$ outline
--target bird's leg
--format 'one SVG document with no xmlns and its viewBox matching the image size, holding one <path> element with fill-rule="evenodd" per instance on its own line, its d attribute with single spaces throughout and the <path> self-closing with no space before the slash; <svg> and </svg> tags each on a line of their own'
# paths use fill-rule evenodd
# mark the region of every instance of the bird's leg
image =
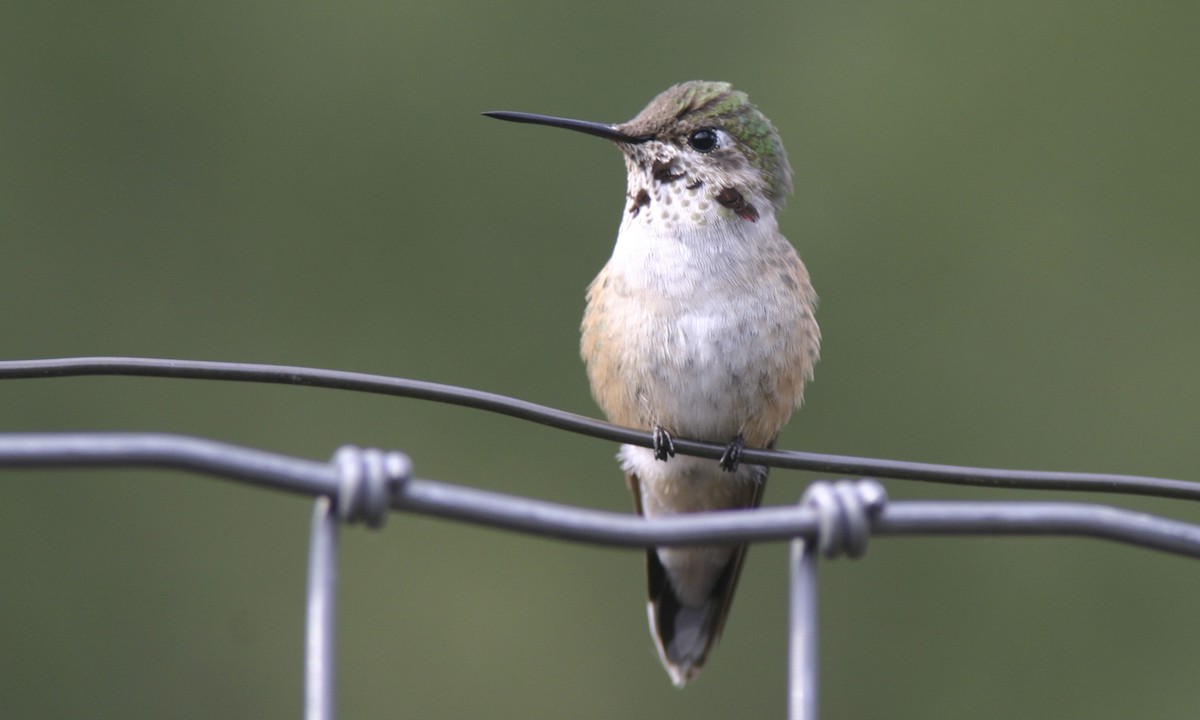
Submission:
<svg viewBox="0 0 1200 720">
<path fill-rule="evenodd" d="M 729 472 L 734 472 L 739 468 L 741 454 L 745 446 L 743 435 L 739 434 L 726 446 L 725 450 L 719 460 L 719 464 L 722 469 Z"/>
<path fill-rule="evenodd" d="M 653 446 L 654 456 L 656 460 L 665 461 L 676 454 L 671 433 L 664 428 L 658 425 L 654 425 L 653 430 Z"/>
</svg>

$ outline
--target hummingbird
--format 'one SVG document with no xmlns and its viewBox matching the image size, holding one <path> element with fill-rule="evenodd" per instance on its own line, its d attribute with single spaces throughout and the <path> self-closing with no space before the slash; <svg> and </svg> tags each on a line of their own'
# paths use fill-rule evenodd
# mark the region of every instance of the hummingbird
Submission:
<svg viewBox="0 0 1200 720">
<path fill-rule="evenodd" d="M 623 445 L 617 453 L 638 513 L 649 518 L 696 512 L 750 509 L 760 505 L 769 468 L 739 462 L 744 447 L 770 448 L 800 402 L 819 355 L 820 333 L 814 314 L 817 299 L 805 266 L 778 228 L 777 216 L 792 188 L 790 166 L 776 128 L 743 94 L 724 82 L 690 81 L 665 89 L 629 122 L 610 124 L 510 111 L 483 113 L 497 119 L 565 128 L 613 141 L 623 155 L 627 172 L 625 205 L 612 256 L 587 290 L 581 346 L 593 397 L 612 423 L 652 433 L 652 447 Z M 745 544 L 650 548 L 646 556 L 649 622 L 660 660 L 676 687 L 695 680 L 723 629 L 747 549 Z M 726 448 L 718 461 L 675 454 L 673 437 L 721 443 Z"/>
</svg>

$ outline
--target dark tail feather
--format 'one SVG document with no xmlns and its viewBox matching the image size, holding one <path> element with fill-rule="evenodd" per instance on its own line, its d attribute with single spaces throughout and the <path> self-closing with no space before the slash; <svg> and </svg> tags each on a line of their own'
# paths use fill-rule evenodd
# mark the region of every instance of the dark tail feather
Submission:
<svg viewBox="0 0 1200 720">
<path fill-rule="evenodd" d="M 698 606 L 685 604 L 678 595 L 656 548 L 647 550 L 648 607 L 649 623 L 660 659 L 676 687 L 682 687 L 698 676 L 712 648 L 719 639 L 726 621 L 748 546 L 740 545 L 734 549 L 703 603 Z M 768 469 L 761 468 L 761 474 L 745 507 L 754 508 L 761 504 Z M 627 473 L 627 481 L 632 492 L 637 513 L 644 516 L 641 500 L 640 481 L 636 474 Z M 697 551 L 704 552 L 704 547 L 696 547 Z"/>
<path fill-rule="evenodd" d="M 652 631 L 660 658 L 675 686 L 682 687 L 699 675 L 709 652 L 719 639 L 724 626 L 747 548 L 743 545 L 738 547 L 726 565 L 707 600 L 701 606 L 689 606 L 679 600 L 655 548 L 647 551 L 648 589 L 649 593 L 648 613 Z"/>
</svg>

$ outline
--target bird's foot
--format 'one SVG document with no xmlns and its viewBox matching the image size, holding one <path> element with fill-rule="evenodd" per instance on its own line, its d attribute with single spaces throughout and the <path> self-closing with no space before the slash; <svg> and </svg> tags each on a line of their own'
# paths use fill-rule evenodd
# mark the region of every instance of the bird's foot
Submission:
<svg viewBox="0 0 1200 720">
<path fill-rule="evenodd" d="M 655 460 L 665 461 L 676 454 L 672 437 L 668 430 L 656 424 L 653 428 L 653 448 Z"/>
<path fill-rule="evenodd" d="M 738 469 L 742 452 L 745 447 L 745 442 L 742 435 L 738 434 L 726 447 L 719 460 L 719 464 L 722 469 L 729 472 L 733 472 Z"/>
</svg>

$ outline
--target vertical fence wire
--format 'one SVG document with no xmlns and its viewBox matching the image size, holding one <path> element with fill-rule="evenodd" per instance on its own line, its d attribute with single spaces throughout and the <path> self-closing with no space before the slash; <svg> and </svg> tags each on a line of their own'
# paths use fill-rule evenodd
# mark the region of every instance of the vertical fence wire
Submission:
<svg viewBox="0 0 1200 720">
<path fill-rule="evenodd" d="M 817 554 L 813 543 L 803 538 L 798 538 L 790 543 L 789 574 L 789 605 L 788 720 L 816 720 L 818 716 L 818 609 Z"/>
<path fill-rule="evenodd" d="M 305 658 L 305 720 L 335 720 L 336 641 L 336 599 L 338 534 L 340 521 L 331 498 L 322 495 L 315 500 L 311 528 L 307 592 Z"/>
</svg>

